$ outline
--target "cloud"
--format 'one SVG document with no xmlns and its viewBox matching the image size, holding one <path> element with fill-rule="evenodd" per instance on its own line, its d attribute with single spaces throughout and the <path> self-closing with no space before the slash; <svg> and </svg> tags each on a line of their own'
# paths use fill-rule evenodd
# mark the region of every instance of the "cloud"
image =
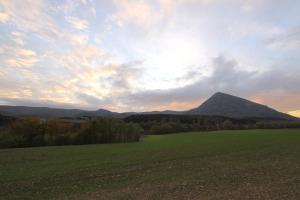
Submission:
<svg viewBox="0 0 300 200">
<path fill-rule="evenodd" d="M 5 105 L 9 105 L 22 106 L 27 105 L 25 106 L 40 107 L 45 107 L 58 108 L 71 109 L 75 109 L 79 107 L 82 107 L 82 105 L 74 104 L 70 103 L 66 103 L 48 100 L 37 100 L 25 98 L 12 98 L 0 97 L 0 102 Z"/>
<path fill-rule="evenodd" d="M 33 51 L 29 49 L 15 49 L 14 51 L 16 55 L 23 56 L 36 56 L 36 53 Z"/>
<path fill-rule="evenodd" d="M 296 110 L 292 111 L 290 111 L 287 113 L 293 116 L 298 117 L 300 118 L 300 110 Z"/>
<path fill-rule="evenodd" d="M 39 70 L 31 69 L 23 71 L 19 71 L 17 76 L 11 77 L 13 68 L 5 68 L 5 72 L 8 76 L 0 81 L 0 96 L 5 97 L 12 97 L 15 99 L 27 98 L 27 100 L 33 99 L 48 100 L 53 102 L 57 102 L 78 105 L 82 107 L 95 109 L 101 107 L 114 109 L 122 103 L 116 101 L 118 97 L 117 96 L 130 91 L 135 87 L 135 81 L 139 79 L 141 70 L 137 67 L 141 62 L 135 62 L 125 63 L 113 61 L 113 57 L 107 56 L 111 59 L 107 61 L 106 52 L 94 45 L 77 45 L 74 49 L 60 53 L 54 52 L 48 55 L 44 59 L 51 59 L 55 66 L 48 66 L 44 69 L 39 66 Z M 29 63 L 25 64 L 25 59 L 28 63 L 30 58 L 38 57 L 36 53 L 29 49 L 14 48 L 9 50 L 16 56 L 5 63 L 15 67 L 28 66 L 32 65 Z M 30 87 L 26 89 L 21 87 L 25 82 Z M 25 95 L 24 91 L 31 90 L 31 94 Z M 12 92 L 7 93 L 8 89 Z M 22 78 L 20 80 L 19 74 Z M 10 86 L 7 85 L 9 82 Z"/>
<path fill-rule="evenodd" d="M 281 111 L 286 112 L 297 110 L 299 110 L 299 105 L 300 97 L 299 92 L 291 90 L 284 89 L 280 88 L 273 88 L 273 89 L 260 92 L 253 93 L 252 96 L 249 96 L 249 99 L 259 99 L 259 103 L 261 103 L 272 107 Z"/>
<path fill-rule="evenodd" d="M 134 90 L 135 83 L 139 78 L 142 72 L 138 67 L 141 62 L 121 63 L 114 62 L 101 66 L 95 68 L 90 66 L 81 66 L 86 69 L 77 73 L 67 74 L 61 77 L 59 76 L 54 77 L 50 74 L 39 74 L 36 78 L 32 76 L 30 71 L 23 71 L 18 74 L 18 76 L 10 77 L 6 77 L 0 80 L 0 101 L 9 103 L 11 105 L 32 105 L 36 106 L 41 105 L 49 105 L 54 106 L 56 101 L 57 103 L 56 107 L 62 105 L 75 105 L 80 108 L 92 109 L 105 108 L 117 111 L 124 110 L 129 106 L 120 101 L 119 100 L 119 96 L 125 95 L 130 91 Z M 43 87 L 43 91 L 39 89 Z M 72 63 L 69 63 L 71 68 Z M 21 86 L 26 84 L 26 87 Z"/>
<path fill-rule="evenodd" d="M 17 67 L 30 67 L 36 64 L 39 60 L 38 56 L 37 55 L 34 51 L 29 49 L 15 48 L 7 48 L 9 56 L 6 57 L 5 63 L 10 66 Z"/>
<path fill-rule="evenodd" d="M 38 82 L 39 86 L 31 86 L 30 90 L 22 88 L 9 96 L 15 99 L 29 97 L 35 95 L 34 98 L 48 100 L 52 102 L 57 102 L 75 105 L 81 105 L 78 107 L 91 109 L 104 108 L 116 111 L 141 111 L 173 109 L 178 110 L 186 110 L 197 106 L 208 97 L 217 91 L 221 91 L 251 99 L 270 105 L 282 110 L 287 111 L 297 108 L 297 104 L 300 98 L 291 95 L 300 92 L 299 70 L 292 73 L 279 69 L 263 72 L 255 72 L 242 70 L 238 61 L 221 56 L 212 59 L 210 66 L 213 70 L 209 76 L 201 76 L 201 68 L 195 72 L 195 68 L 183 75 L 183 79 L 194 78 L 194 82 L 182 87 L 164 90 L 140 90 L 141 87 L 137 87 L 143 72 L 141 68 L 142 62 L 119 63 L 115 62 L 107 63 L 97 60 L 98 56 L 102 57 L 104 52 L 98 49 L 95 46 L 85 47 L 84 46 L 75 53 L 63 55 L 60 62 L 62 66 L 69 70 L 67 75 L 60 80 L 59 76 L 54 83 L 52 77 L 44 77 L 39 76 Z M 21 56 L 32 56 L 36 54 L 32 51 L 19 48 L 16 52 Z M 283 102 L 273 100 L 283 98 L 289 99 L 289 107 Z M 43 85 L 43 91 L 38 90 Z M 2 96 L 6 92 L 2 90 Z"/>
<path fill-rule="evenodd" d="M 164 18 L 168 16 L 172 13 L 176 1 L 166 0 L 149 1 L 143 0 L 125 0 L 121 1 L 113 0 L 116 7 L 116 11 L 110 17 L 117 25 L 121 27 L 128 23 L 129 23 L 144 27 L 150 26 L 161 22 Z"/>
<path fill-rule="evenodd" d="M 0 13 L 0 22 L 4 23 L 8 21 L 9 19 L 9 15 L 7 13 L 1 12 Z"/>
<path fill-rule="evenodd" d="M 93 66 L 93 63 L 97 63 L 97 60 L 101 59 L 105 54 L 106 56 L 106 52 L 101 49 L 100 49 L 94 45 L 78 45 L 73 50 L 66 52 L 62 54 L 57 54 L 51 55 L 57 62 L 59 64 L 69 70 L 69 72 L 76 75 L 76 74 L 80 75 L 84 73 L 89 71 Z"/>
<path fill-rule="evenodd" d="M 95 96 L 83 93 L 79 93 L 78 95 L 77 93 L 77 97 L 81 100 L 87 104 L 91 105 L 95 105 L 95 106 L 103 103 L 103 100 Z"/>
<path fill-rule="evenodd" d="M 189 101 L 193 101 L 205 98 L 216 91 L 232 90 L 236 87 L 239 87 L 239 84 L 237 83 L 238 79 L 242 79 L 248 81 L 251 79 L 251 73 L 244 71 L 239 71 L 235 68 L 237 64 L 234 60 L 228 60 L 223 57 L 218 57 L 213 59 L 210 67 L 214 69 L 211 75 L 204 78 L 199 79 L 190 84 L 185 86 L 172 89 L 164 90 L 154 90 L 144 91 L 133 94 L 133 99 L 128 101 L 135 101 L 128 104 L 140 105 L 144 104 L 150 107 L 155 104 L 166 103 L 172 101 L 182 102 Z M 188 79 L 185 74 L 183 78 Z M 188 72 L 187 74 L 193 74 Z"/>
<path fill-rule="evenodd" d="M 290 30 L 269 39 L 268 42 L 269 45 L 274 48 L 295 49 L 299 49 L 300 47 L 300 27 L 297 27 L 297 28 Z"/>
<path fill-rule="evenodd" d="M 70 37 L 69 38 L 71 42 L 71 44 L 76 45 L 83 45 L 87 43 L 89 38 L 88 35 L 84 34 L 70 34 Z"/>
<path fill-rule="evenodd" d="M 85 71 L 80 78 L 82 80 L 89 80 L 85 82 L 90 83 L 87 89 L 86 94 L 90 94 L 90 96 L 98 96 L 97 99 L 109 99 L 109 101 L 114 102 L 113 98 L 117 100 L 119 95 L 123 95 L 133 90 L 136 82 L 140 76 L 141 70 L 137 68 L 138 62 L 131 63 L 109 63 L 97 69 L 92 69 L 89 71 Z"/>
<path fill-rule="evenodd" d="M 108 78 L 108 81 L 112 84 L 113 88 L 118 89 L 124 90 L 126 91 L 130 91 L 135 85 L 134 86 L 135 81 L 139 76 L 141 72 L 141 70 L 142 69 L 135 67 L 143 63 L 141 61 L 137 61 L 135 62 L 127 63 L 123 64 L 117 63 L 108 64 L 105 68 L 112 70 L 111 77 Z"/>
<path fill-rule="evenodd" d="M 223 56 L 220 56 L 213 59 L 210 67 L 213 68 L 212 74 L 204 78 L 202 77 L 193 83 L 183 87 L 165 90 L 152 90 L 136 92 L 123 97 L 123 99 L 127 105 L 135 105 L 137 109 L 150 110 L 158 105 L 164 105 L 168 104 L 170 105 L 175 102 L 185 103 L 186 107 L 169 107 L 169 109 L 187 109 L 192 108 L 191 105 L 195 105 L 195 102 L 198 102 L 198 105 L 205 99 L 217 91 L 225 92 L 246 97 L 256 96 L 261 93 L 272 93 L 278 91 L 286 91 L 285 96 L 290 95 L 296 92 L 300 93 L 300 71 L 294 71 L 291 73 L 280 68 L 265 72 L 251 72 L 239 69 L 239 64 L 237 61 L 228 59 Z M 270 98 L 264 97 L 264 103 L 270 102 Z M 298 106 L 295 101 L 291 106 Z M 284 108 L 284 106 L 279 106 L 280 108 Z M 275 106 L 277 104 L 270 104 Z"/>
<path fill-rule="evenodd" d="M 130 63 L 109 63 L 103 66 L 96 69 L 92 69 L 84 72 L 81 76 L 77 76 L 78 80 L 72 83 L 73 87 L 73 91 L 76 91 L 75 96 L 80 99 L 81 104 L 91 107 L 97 108 L 101 107 L 110 108 L 115 110 L 119 110 L 122 105 L 124 108 L 123 102 L 119 100 L 119 97 L 127 94 L 134 90 L 136 86 L 136 83 L 141 75 L 142 71 L 138 68 L 139 62 L 132 62 Z M 84 82 L 84 85 L 80 84 Z M 63 83 L 65 85 L 69 84 Z"/>
<path fill-rule="evenodd" d="M 0 19 L 2 31 L 0 54 L 0 96 L 10 98 L 35 102 L 40 101 L 46 104 L 46 100 L 92 108 L 100 107 L 113 109 L 118 111 L 137 110 L 188 109 L 196 106 L 216 91 L 223 91 L 251 99 L 287 111 L 299 110 L 299 78 L 300 74 L 298 65 L 299 33 L 299 3 L 294 0 L 280 1 L 275 4 L 270 0 L 263 1 L 255 0 L 244 1 L 230 0 L 134 0 L 111 1 L 73 0 L 57 1 L 33 0 L 0 0 Z M 154 91 L 146 88 L 159 88 Z"/>
<path fill-rule="evenodd" d="M 66 0 L 64 1 L 60 1 L 52 6 L 52 9 L 56 11 L 57 12 L 64 12 L 62 13 L 66 16 L 69 16 L 70 14 L 79 13 L 83 12 L 85 16 L 89 16 L 96 17 L 97 13 L 95 3 L 93 0 L 76 0 L 78 1 L 70 0 Z"/>
<path fill-rule="evenodd" d="M 88 39 L 88 36 L 80 33 L 80 34 L 73 33 L 59 26 L 59 24 L 52 15 L 52 10 L 48 8 L 53 8 L 50 2 L 41 0 L 24 0 L 20 1 L 16 0 L 12 0 L 8 1 L 4 0 L 0 0 L 0 4 L 5 12 L 9 17 L 9 22 L 15 26 L 18 31 L 13 31 L 18 33 L 13 35 L 15 37 L 14 41 L 20 44 L 24 42 L 21 34 L 29 33 L 34 35 L 45 41 L 55 42 L 63 44 L 72 45 L 80 43 L 81 44 L 85 43 Z M 76 28 L 80 28 L 83 29 L 88 27 L 88 25 L 85 21 L 75 17 L 67 17 L 73 24 Z"/>
<path fill-rule="evenodd" d="M 151 9 L 150 5 L 146 2 L 140 1 L 133 1 L 126 0 L 122 1 L 115 1 L 116 6 L 117 4 L 118 10 L 112 17 L 116 22 L 119 26 L 123 26 L 125 22 L 131 21 L 137 24 L 141 25 L 149 22 L 147 22 L 150 17 Z"/>
<path fill-rule="evenodd" d="M 11 34 L 12 36 L 14 41 L 18 44 L 22 46 L 26 44 L 26 41 L 24 40 L 25 36 L 25 34 L 20 32 L 15 31 L 11 32 Z"/>
<path fill-rule="evenodd" d="M 201 77 L 203 73 L 201 71 L 194 69 L 192 69 L 188 71 L 182 76 L 177 78 L 176 79 L 177 82 L 181 83 L 181 82 L 185 84 L 188 83 L 197 81 L 199 78 L 200 77 Z"/>
<path fill-rule="evenodd" d="M 76 29 L 83 30 L 88 28 L 89 26 L 89 22 L 86 20 L 77 18 L 77 17 L 72 16 L 68 16 L 67 18 L 66 16 L 66 20 Z"/>
<path fill-rule="evenodd" d="M 56 25 L 52 18 L 47 14 L 47 9 L 49 6 L 45 1 L 39 0 L 24 0 L 20 1 L 16 0 L 11 0 L 7 1 L 5 0 L 1 0 L 0 3 L 4 11 L 10 18 L 10 22 L 14 24 L 21 30 L 31 32 L 50 39 L 57 39 L 62 37 L 62 33 Z"/>
<path fill-rule="evenodd" d="M 5 62 L 5 63 L 10 66 L 21 67 L 28 67 L 33 66 L 37 61 L 38 63 L 38 59 L 37 59 L 33 57 L 20 57 L 18 58 L 7 59 Z"/>
</svg>

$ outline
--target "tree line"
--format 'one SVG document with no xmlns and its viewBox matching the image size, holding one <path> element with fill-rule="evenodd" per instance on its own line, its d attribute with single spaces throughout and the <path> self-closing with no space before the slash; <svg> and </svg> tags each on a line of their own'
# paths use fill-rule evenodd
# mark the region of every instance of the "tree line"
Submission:
<svg viewBox="0 0 300 200">
<path fill-rule="evenodd" d="M 2 116 L 0 114 L 0 148 L 21 147 L 60 145 L 89 144 L 104 143 L 127 142 L 132 142 L 140 140 L 141 135 L 156 134 L 165 134 L 182 132 L 199 131 L 229 130 L 246 129 L 300 128 L 300 122 L 293 121 L 274 119 L 250 118 L 238 119 L 220 116 L 174 115 L 158 114 L 144 115 L 132 115 L 123 119 L 89 117 L 71 118 L 48 119 L 36 118 L 17 118 Z"/>
<path fill-rule="evenodd" d="M 140 125 L 142 129 L 144 134 L 163 134 L 183 132 L 198 131 L 230 130 L 247 129 L 268 129 L 291 128 L 300 128 L 300 121 L 292 121 L 279 119 L 253 118 L 243 118 L 239 119 L 226 117 L 222 116 L 213 116 L 181 115 L 155 114 L 152 115 L 133 115 L 128 117 L 123 120 L 127 122 L 136 123 Z"/>
<path fill-rule="evenodd" d="M 105 143 L 126 142 L 132 142 L 139 141 L 141 130 L 138 124 L 132 123 L 127 123 L 119 119 L 101 118 L 80 120 L 72 119 L 74 120 L 58 119 L 25 118 L 14 120 L 0 128 L 0 148 L 23 147 L 43 146 L 60 145 L 87 144 Z"/>
</svg>

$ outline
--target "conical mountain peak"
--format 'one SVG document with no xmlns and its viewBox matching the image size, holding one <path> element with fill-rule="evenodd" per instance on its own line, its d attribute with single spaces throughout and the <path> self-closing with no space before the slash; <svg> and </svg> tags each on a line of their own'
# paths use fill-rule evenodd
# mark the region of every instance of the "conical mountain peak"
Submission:
<svg viewBox="0 0 300 200">
<path fill-rule="evenodd" d="M 203 104 L 196 108 L 187 112 L 191 114 L 204 115 L 217 115 L 237 118 L 254 117 L 268 118 L 281 119 L 288 119 L 292 117 L 288 115 L 283 113 L 281 113 L 264 105 L 263 105 L 235 96 L 221 92 L 217 92 L 204 102 Z"/>
</svg>

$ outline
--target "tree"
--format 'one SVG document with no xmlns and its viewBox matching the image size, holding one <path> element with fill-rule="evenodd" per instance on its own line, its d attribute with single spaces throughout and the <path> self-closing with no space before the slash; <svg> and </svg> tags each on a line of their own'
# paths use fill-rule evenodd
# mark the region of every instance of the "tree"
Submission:
<svg viewBox="0 0 300 200">
<path fill-rule="evenodd" d="M 223 129 L 227 129 L 228 130 L 233 129 L 233 123 L 229 120 L 225 120 L 222 124 Z"/>
</svg>

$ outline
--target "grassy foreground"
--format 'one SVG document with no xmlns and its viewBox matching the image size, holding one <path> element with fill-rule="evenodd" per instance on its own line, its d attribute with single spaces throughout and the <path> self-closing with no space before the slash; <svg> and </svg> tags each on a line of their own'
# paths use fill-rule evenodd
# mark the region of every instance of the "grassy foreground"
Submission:
<svg viewBox="0 0 300 200">
<path fill-rule="evenodd" d="M 201 199 L 260 199 L 264 200 L 271 199 L 300 199 L 300 129 L 296 130 L 257 130 L 235 131 L 223 131 L 203 133 L 188 133 L 145 137 L 138 143 L 71 146 L 46 147 L 11 149 L 0 149 L 0 199 Z"/>
</svg>

